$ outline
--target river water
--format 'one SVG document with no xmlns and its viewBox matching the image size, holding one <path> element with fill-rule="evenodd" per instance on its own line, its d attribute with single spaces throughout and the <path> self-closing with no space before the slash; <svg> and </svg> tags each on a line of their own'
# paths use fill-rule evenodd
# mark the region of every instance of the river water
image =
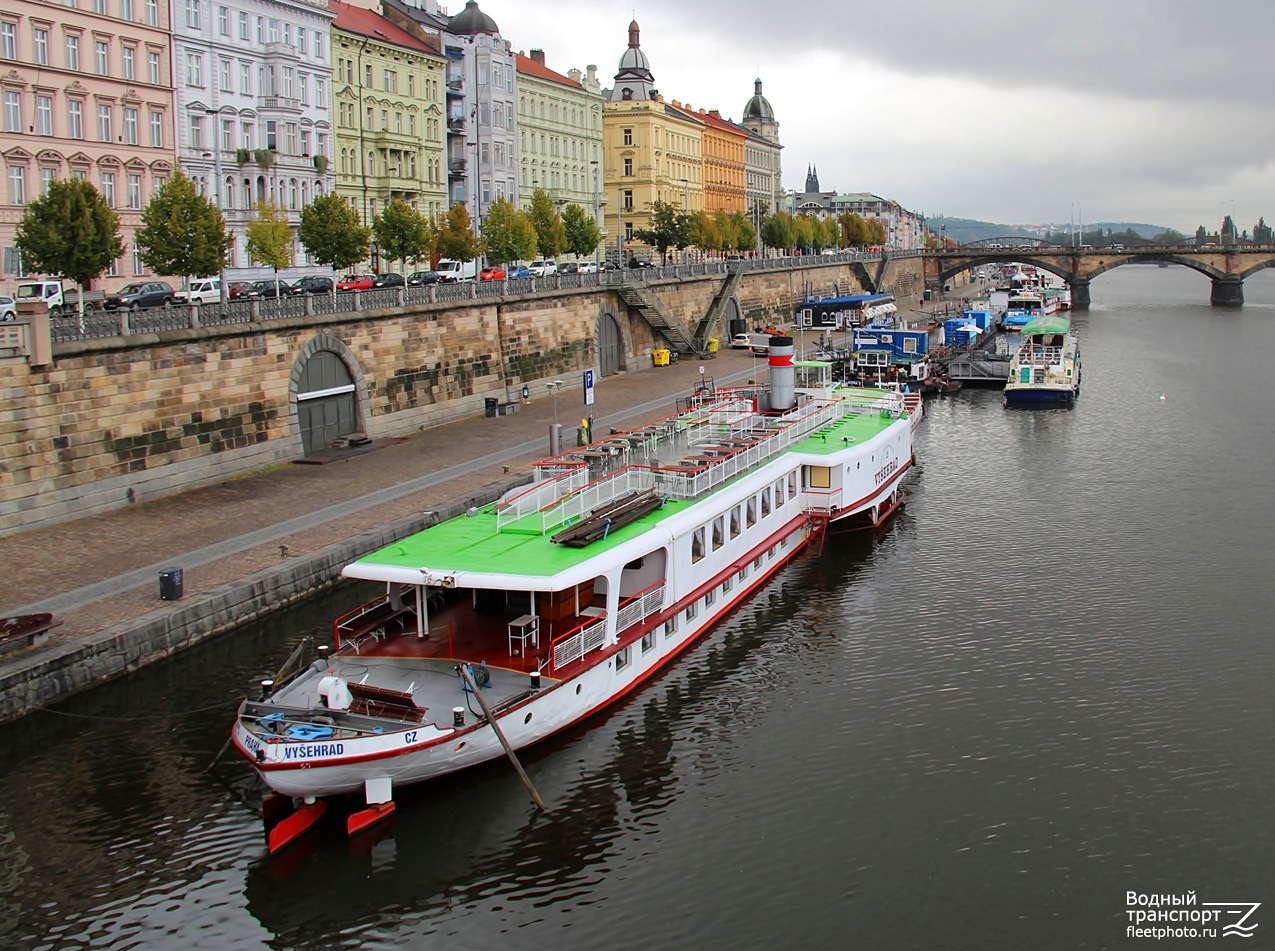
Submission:
<svg viewBox="0 0 1275 951">
<path fill-rule="evenodd" d="M 236 700 L 274 669 L 305 630 L 323 635 L 328 617 L 363 594 L 347 590 L 0 730 L 0 946 L 11 949 L 648 948 L 1110 948 L 1129 942 L 1127 894 L 1194 895 L 1199 902 L 1257 902 L 1257 947 L 1275 929 L 1273 591 L 1271 584 L 1275 441 L 1275 273 L 1249 279 L 1242 311 L 1210 309 L 1207 280 L 1185 269 L 1126 266 L 1095 281 L 1091 311 L 1074 315 L 1084 354 L 1083 396 L 1073 410 L 1006 411 L 996 390 L 969 390 L 928 403 L 908 509 L 879 534 L 833 538 L 821 558 L 803 556 L 725 622 L 676 669 L 615 711 L 523 758 L 551 811 L 538 818 L 511 769 L 499 764 L 403 794 L 390 834 L 354 848 L 338 834 L 270 861 L 244 769 L 228 755 L 214 775 L 204 772 L 228 733 Z"/>
</svg>

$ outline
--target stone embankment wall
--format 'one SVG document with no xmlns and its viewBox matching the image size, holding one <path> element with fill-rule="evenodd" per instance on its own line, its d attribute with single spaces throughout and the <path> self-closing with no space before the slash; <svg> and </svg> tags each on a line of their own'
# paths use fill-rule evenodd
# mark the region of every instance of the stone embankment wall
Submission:
<svg viewBox="0 0 1275 951">
<path fill-rule="evenodd" d="M 0 417 L 0 535 L 81 516 L 240 475 L 303 456 L 295 397 L 305 359 L 318 349 L 339 353 L 354 378 L 363 429 L 372 438 L 391 437 L 483 412 L 484 399 L 516 400 L 523 386 L 558 377 L 577 381 L 581 369 L 597 366 L 596 336 L 600 319 L 614 318 L 622 340 L 622 369 L 643 366 L 663 339 L 606 287 L 545 292 L 521 297 L 416 305 L 400 310 L 295 318 L 56 344 L 52 366 L 31 367 L 24 357 L 0 352 L 0 391 L 7 411 Z M 743 274 L 735 295 L 741 314 L 750 322 L 787 322 L 803 296 L 861 292 L 867 265 L 840 263 L 803 269 L 749 271 Z M 653 282 L 651 287 L 664 307 L 693 328 L 722 286 L 722 275 Z M 891 263 L 881 284 L 901 297 L 921 294 L 921 258 L 905 258 Z M 722 338 L 728 329 L 719 325 L 709 332 Z"/>
</svg>

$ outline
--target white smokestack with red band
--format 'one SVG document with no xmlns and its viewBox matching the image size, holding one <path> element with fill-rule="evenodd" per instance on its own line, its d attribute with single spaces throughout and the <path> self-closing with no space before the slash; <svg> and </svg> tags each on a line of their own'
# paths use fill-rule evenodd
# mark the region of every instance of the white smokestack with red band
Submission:
<svg viewBox="0 0 1275 951">
<path fill-rule="evenodd" d="M 794 340 L 788 336 L 771 336 L 769 342 L 769 364 L 770 384 L 769 403 L 772 410 L 782 412 L 791 409 L 796 403 L 795 389 Z"/>
</svg>

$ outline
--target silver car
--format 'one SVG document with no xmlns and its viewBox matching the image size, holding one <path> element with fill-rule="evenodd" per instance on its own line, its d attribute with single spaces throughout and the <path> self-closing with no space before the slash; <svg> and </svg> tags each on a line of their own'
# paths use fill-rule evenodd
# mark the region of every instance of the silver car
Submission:
<svg viewBox="0 0 1275 951">
<path fill-rule="evenodd" d="M 15 299 L 10 296 L 0 295 L 0 321 L 11 321 L 15 319 L 16 315 L 16 306 Z"/>
</svg>

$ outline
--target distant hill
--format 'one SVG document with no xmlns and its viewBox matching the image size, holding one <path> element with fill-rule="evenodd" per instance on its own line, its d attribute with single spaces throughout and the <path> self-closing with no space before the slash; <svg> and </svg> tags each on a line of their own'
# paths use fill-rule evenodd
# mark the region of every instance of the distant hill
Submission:
<svg viewBox="0 0 1275 951">
<path fill-rule="evenodd" d="M 997 237 L 1017 237 L 1040 238 L 1050 231 L 1057 233 L 1069 231 L 1068 222 L 1031 225 L 1016 225 L 1000 224 L 976 220 L 938 216 L 925 219 L 929 229 L 936 233 L 945 233 L 947 238 L 962 244 Z M 1167 227 L 1142 223 L 1114 222 L 1084 222 L 1084 231 L 1089 234 L 1100 229 L 1102 233 L 1123 234 L 1131 230 L 1147 240 L 1166 231 Z"/>
</svg>

